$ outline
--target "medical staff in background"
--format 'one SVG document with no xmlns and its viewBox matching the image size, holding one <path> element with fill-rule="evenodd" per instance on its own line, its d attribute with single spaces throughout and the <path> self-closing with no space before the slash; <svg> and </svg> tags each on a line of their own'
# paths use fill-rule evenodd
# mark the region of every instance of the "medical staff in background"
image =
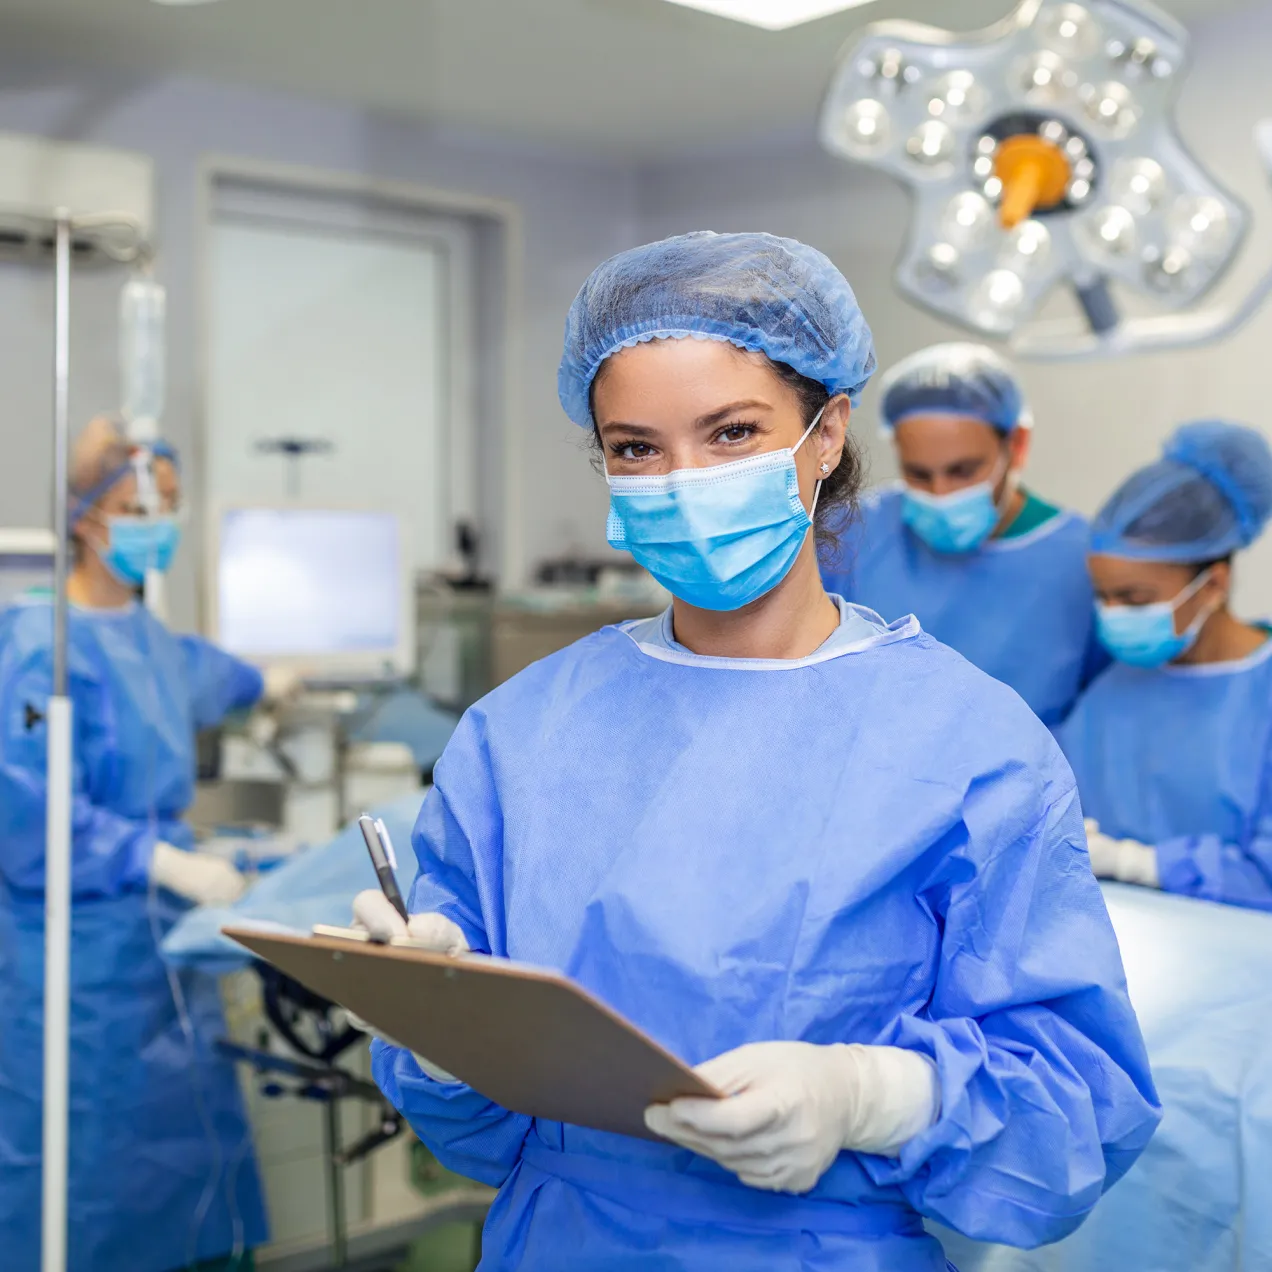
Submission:
<svg viewBox="0 0 1272 1272">
<path fill-rule="evenodd" d="M 1093 597 L 1085 563 L 1087 526 L 1079 516 L 1051 505 L 1024 487 L 1021 477 L 1029 455 L 1033 420 L 1013 371 L 999 356 L 984 346 L 958 343 L 929 347 L 896 364 L 882 381 L 880 411 L 895 446 L 902 482 L 870 493 L 843 532 L 839 550 L 824 559 L 826 587 L 893 620 L 913 612 L 925 630 L 1016 691 L 1045 723 L 1053 726 L 1065 717 L 1082 689 L 1108 662 L 1094 635 Z"/>
<path fill-rule="evenodd" d="M 846 427 L 875 363 L 871 335 L 847 281 L 821 252 L 768 234 L 699 234 L 649 244 L 604 262 L 583 286 L 569 314 L 558 385 L 565 412 L 593 438 L 610 483 L 609 541 L 645 566 L 675 597 L 663 616 L 605 629 L 521 672 L 468 711 L 438 765 L 412 839 L 422 872 L 411 893 L 410 934 L 441 952 L 478 951 L 563 970 L 692 1064 L 731 1098 L 678 1100 L 646 1110 L 652 1142 L 512 1114 L 405 1049 L 377 1041 L 373 1069 L 384 1090 L 446 1166 L 500 1188 L 485 1227 L 482 1268 L 526 1271 L 649 1266 L 739 1272 L 780 1268 L 945 1272 L 946 1261 L 924 1215 L 983 1239 L 1030 1247 L 1068 1234 L 1141 1152 L 1158 1121 L 1156 1098 L 1107 912 L 1090 870 L 1074 780 L 1052 737 L 1018 697 L 904 618 L 892 624 L 823 590 L 813 538 L 858 494 L 862 466 Z M 407 930 L 381 893 L 359 894 L 354 915 L 377 936 Z"/>
<path fill-rule="evenodd" d="M 166 569 L 178 544 L 179 477 L 172 452 L 160 447 L 152 464 L 106 418 L 92 421 L 74 447 L 71 472 L 75 561 L 69 578 L 68 683 L 74 716 L 68 1263 L 73 1272 L 165 1272 L 248 1250 L 266 1239 L 265 1218 L 250 1139 L 233 1066 L 212 1051 L 223 1024 L 215 980 L 165 969 L 156 947 L 177 916 L 193 903 L 227 904 L 242 892 L 243 879 L 228 862 L 194 851 L 191 832 L 181 819 L 195 792 L 195 733 L 262 696 L 260 673 L 198 638 L 173 635 L 136 600 L 147 569 Z M 52 689 L 52 598 L 35 593 L 0 615 L 0 1235 L 0 1263 L 11 1272 L 35 1272 L 39 1268 L 47 703 Z"/>
<path fill-rule="evenodd" d="M 1272 452 L 1264 436 L 1252 429 L 1220 421 L 1185 424 L 1169 439 L 1159 460 L 1130 476 L 1100 511 L 1092 531 L 1090 567 L 1097 593 L 1099 633 L 1117 663 L 1090 688 L 1057 735 L 1074 770 L 1088 824 L 1091 861 L 1097 875 L 1216 901 L 1272 909 L 1272 642 L 1267 624 L 1242 622 L 1230 610 L 1234 554 L 1254 542 L 1272 514 Z"/>
</svg>

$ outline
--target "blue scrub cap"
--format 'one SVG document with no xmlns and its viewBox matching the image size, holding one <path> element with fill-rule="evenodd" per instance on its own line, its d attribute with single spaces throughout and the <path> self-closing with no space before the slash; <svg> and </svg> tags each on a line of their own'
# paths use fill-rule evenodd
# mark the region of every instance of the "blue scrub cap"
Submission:
<svg viewBox="0 0 1272 1272">
<path fill-rule="evenodd" d="M 661 338 L 717 339 L 764 355 L 823 385 L 830 395 L 847 394 L 854 405 L 876 366 L 871 333 L 849 284 L 835 265 L 822 253 L 799 242 L 762 233 L 719 234 L 700 231 L 663 240 L 618 254 L 597 268 L 578 293 L 566 321 L 564 351 L 558 374 L 559 399 L 569 418 L 584 428 L 594 427 L 589 392 L 602 362 L 621 349 Z"/>
<path fill-rule="evenodd" d="M 890 431 L 903 419 L 913 414 L 965 416 L 983 421 L 1004 435 L 1019 427 L 1032 427 L 1032 415 L 1024 401 L 1023 393 L 1010 365 L 989 347 L 971 343 L 947 343 L 928 347 L 900 361 L 887 372 L 881 384 L 881 414 L 884 431 Z"/>
<path fill-rule="evenodd" d="M 78 438 L 72 458 L 69 488 L 71 503 L 68 519 L 72 529 L 95 504 L 116 484 L 132 471 L 132 456 L 138 447 L 125 436 L 122 422 L 115 417 L 101 416 L 95 418 Z M 146 445 L 155 459 L 168 459 L 179 471 L 180 463 L 177 451 L 167 442 L 158 439 Z"/>
<path fill-rule="evenodd" d="M 1126 558 L 1195 565 L 1223 558 L 1253 543 L 1272 514 L 1272 449 L 1262 434 L 1252 428 L 1210 420 L 1183 425 L 1166 441 L 1161 459 L 1131 475 L 1101 509 L 1092 527 L 1091 551 Z"/>
</svg>

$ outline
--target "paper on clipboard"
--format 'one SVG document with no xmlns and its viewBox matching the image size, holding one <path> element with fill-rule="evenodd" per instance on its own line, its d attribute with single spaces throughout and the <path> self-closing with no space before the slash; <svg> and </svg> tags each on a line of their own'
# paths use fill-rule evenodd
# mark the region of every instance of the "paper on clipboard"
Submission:
<svg viewBox="0 0 1272 1272">
<path fill-rule="evenodd" d="M 283 934 L 242 927 L 225 927 L 222 932 L 310 989 L 346 1008 L 503 1107 L 518 1113 L 649 1139 L 657 1138 L 643 1125 L 644 1108 L 682 1096 L 719 1097 L 693 1070 L 583 989 L 555 972 L 493 958 L 451 958 L 402 943 L 380 945 L 343 934 Z"/>
</svg>

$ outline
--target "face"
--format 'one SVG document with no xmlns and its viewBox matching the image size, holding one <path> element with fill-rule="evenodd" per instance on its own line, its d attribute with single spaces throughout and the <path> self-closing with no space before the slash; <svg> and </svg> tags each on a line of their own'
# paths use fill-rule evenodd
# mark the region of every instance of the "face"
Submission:
<svg viewBox="0 0 1272 1272">
<path fill-rule="evenodd" d="M 1112 606 L 1139 606 L 1171 602 L 1197 578 L 1197 570 L 1195 566 L 1140 561 L 1105 555 L 1093 555 L 1088 558 L 1088 565 L 1097 598 L 1104 604 Z M 1230 568 L 1224 561 L 1213 566 L 1207 582 L 1175 612 L 1175 634 L 1184 633 L 1203 611 L 1213 609 L 1225 602 L 1230 584 Z"/>
<path fill-rule="evenodd" d="M 130 472 L 111 487 L 98 501 L 94 508 L 79 523 L 78 532 L 83 540 L 100 553 L 105 550 L 108 537 L 108 518 L 120 516 L 140 516 L 146 514 L 139 501 L 136 477 Z M 181 491 L 179 474 L 170 460 L 161 458 L 154 461 L 154 477 L 162 514 L 173 514 L 179 505 Z"/>
<path fill-rule="evenodd" d="M 610 476 L 664 475 L 675 470 L 708 467 L 796 445 L 807 427 L 797 393 L 762 358 L 721 342 L 668 338 L 624 349 L 607 360 L 594 388 L 594 413 Z M 846 397 L 830 402 L 818 427 L 794 456 L 805 506 L 810 508 L 822 463 L 832 472 L 840 462 L 850 410 Z"/>
<path fill-rule="evenodd" d="M 901 476 L 910 487 L 937 496 L 951 494 L 987 481 L 993 482 L 995 501 L 1001 500 L 1009 471 L 1023 469 L 1028 454 L 1029 430 L 1018 428 L 1006 438 L 990 425 L 972 417 L 937 415 L 913 415 L 902 420 L 893 431 Z"/>
</svg>

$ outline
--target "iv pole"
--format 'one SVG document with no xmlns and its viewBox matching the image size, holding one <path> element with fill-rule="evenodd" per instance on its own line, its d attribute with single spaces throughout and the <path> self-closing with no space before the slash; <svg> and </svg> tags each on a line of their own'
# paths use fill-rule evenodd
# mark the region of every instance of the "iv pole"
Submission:
<svg viewBox="0 0 1272 1272">
<path fill-rule="evenodd" d="M 69 1071 L 69 1012 L 72 704 L 67 692 L 68 461 L 69 453 L 69 328 L 71 221 L 67 209 L 58 209 L 55 218 L 54 464 L 54 511 L 56 536 L 52 692 L 48 705 L 45 919 L 45 963 L 42 1182 L 42 1272 L 62 1272 L 66 1268 Z"/>
<path fill-rule="evenodd" d="M 61 206 L 50 215 L 23 210 L 5 213 L 6 226 L 22 226 L 22 238 L 15 252 L 20 260 L 40 257 L 52 246 L 55 266 L 55 318 L 53 375 L 53 504 L 56 536 L 53 618 L 53 684 L 47 707 L 45 939 L 43 1061 L 41 1272 L 65 1272 L 67 1261 L 72 800 L 73 713 L 68 688 L 69 462 L 70 284 L 73 250 L 88 262 L 131 263 L 147 253 L 141 225 L 125 214 L 77 216 Z"/>
</svg>

